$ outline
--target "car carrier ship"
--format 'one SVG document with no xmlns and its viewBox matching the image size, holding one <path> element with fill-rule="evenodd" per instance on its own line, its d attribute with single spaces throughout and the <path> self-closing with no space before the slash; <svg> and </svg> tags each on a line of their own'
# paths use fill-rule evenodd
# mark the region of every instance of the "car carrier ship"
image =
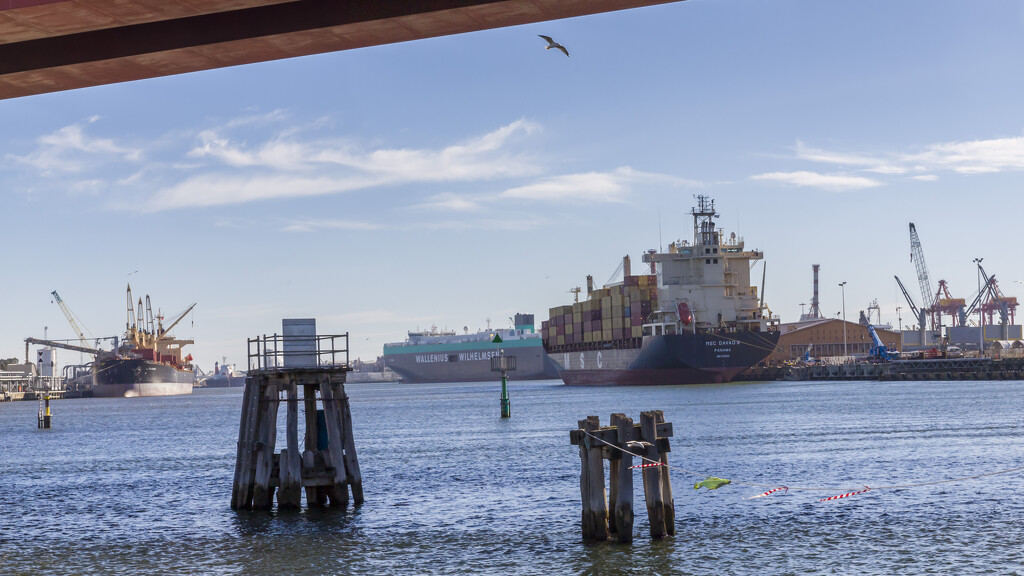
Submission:
<svg viewBox="0 0 1024 576">
<path fill-rule="evenodd" d="M 779 340 L 778 319 L 771 316 L 750 280 L 751 262 L 762 259 L 763 253 L 745 249 L 743 240 L 732 234 L 726 239 L 716 227 L 714 201 L 706 196 L 697 196 L 698 206 L 690 211 L 694 220 L 694 241 L 675 241 L 662 253 L 652 249 L 643 255 L 643 261 L 650 265 L 651 274 L 632 276 L 628 256 L 623 261 L 623 282 L 595 290 L 588 276 L 588 300 L 550 309 L 549 320 L 541 324 L 545 348 L 559 367 L 562 380 L 568 385 L 673 385 L 729 382 L 746 369 L 766 359 Z"/>
<path fill-rule="evenodd" d="M 534 314 L 515 314 L 513 328 L 479 330 L 471 333 L 466 327 L 462 335 L 450 330 L 439 330 L 435 327 L 425 331 L 409 331 L 407 341 L 385 344 L 383 348 L 384 366 L 396 373 L 405 383 L 493 381 L 497 376 L 491 371 L 491 359 L 501 354 L 516 356 L 517 369 L 510 375 L 517 380 L 558 379 L 558 368 L 545 352 L 541 334 L 535 333 Z"/>
</svg>

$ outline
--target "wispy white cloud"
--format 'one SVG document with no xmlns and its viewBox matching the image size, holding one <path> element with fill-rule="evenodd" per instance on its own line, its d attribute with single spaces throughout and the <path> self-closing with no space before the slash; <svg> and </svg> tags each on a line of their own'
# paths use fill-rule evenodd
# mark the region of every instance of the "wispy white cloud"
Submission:
<svg viewBox="0 0 1024 576">
<path fill-rule="evenodd" d="M 96 196 L 102 191 L 105 186 L 105 182 L 100 179 L 87 179 L 73 182 L 68 192 L 72 195 L 85 196 Z"/>
<path fill-rule="evenodd" d="M 878 165 L 880 160 L 869 155 L 835 152 L 810 147 L 798 140 L 794 148 L 797 158 L 814 162 L 860 167 L 868 167 Z"/>
<path fill-rule="evenodd" d="M 526 216 L 518 217 L 492 218 L 479 218 L 460 220 L 432 220 L 419 223 L 414 226 L 418 229 L 448 231 L 485 231 L 496 232 L 500 231 L 515 232 L 523 232 L 536 229 L 546 222 L 541 218 Z"/>
<path fill-rule="evenodd" d="M 500 197 L 509 198 L 563 202 L 572 201 L 622 202 L 625 188 L 613 173 L 588 172 L 590 173 L 560 175 L 544 179 L 538 182 L 505 190 Z"/>
<path fill-rule="evenodd" d="M 923 181 L 927 182 L 936 181 L 939 179 L 937 175 L 931 174 L 925 174 L 923 175 L 919 175 L 911 176 L 910 179 L 919 181 Z"/>
<path fill-rule="evenodd" d="M 922 152 L 905 156 L 904 160 L 922 165 L 934 170 L 944 169 L 966 174 L 997 172 L 1007 170 L 1017 170 L 1024 169 L 1024 137 L 1015 137 L 936 144 L 930 145 Z"/>
<path fill-rule="evenodd" d="M 187 156 L 215 162 L 220 165 L 197 170 L 199 174 L 157 192 L 145 208 L 151 211 L 190 207 L 219 206 L 265 200 L 327 195 L 379 187 L 421 182 L 479 181 L 502 178 L 527 177 L 540 173 L 541 169 L 529 155 L 517 152 L 514 143 L 538 131 L 539 126 L 524 120 L 519 120 L 480 137 L 440 149 L 385 148 L 369 150 L 345 141 L 305 141 L 279 136 L 254 148 L 209 129 L 199 134 L 197 144 Z M 469 201 L 458 202 L 455 197 L 436 198 L 437 207 L 466 210 L 472 206 Z"/>
<path fill-rule="evenodd" d="M 410 207 L 442 211 L 463 212 L 478 212 L 483 210 L 480 199 L 475 199 L 465 195 L 459 195 L 452 193 L 442 193 L 429 198 L 426 202 Z"/>
<path fill-rule="evenodd" d="M 491 228 L 522 229 L 537 225 L 527 219 L 511 225 L 499 219 L 479 219 L 500 203 L 504 209 L 516 202 L 619 203 L 651 188 L 694 187 L 702 184 L 666 174 L 642 172 L 629 167 L 550 176 L 548 161 L 539 154 L 536 139 L 543 127 L 523 118 L 475 137 L 439 147 L 375 146 L 342 137 L 316 137 L 332 120 L 320 117 L 307 124 L 296 123 L 285 110 L 267 112 L 247 111 L 239 117 L 202 130 L 177 129 L 161 138 L 146 140 L 154 149 L 145 153 L 90 134 L 96 117 L 40 137 L 37 151 L 14 160 L 42 171 L 72 172 L 78 191 L 94 193 L 108 192 L 106 202 L 115 209 L 152 212 L 180 209 L 226 207 L 251 203 L 316 197 L 416 185 L 423 195 L 404 194 L 399 207 L 452 215 L 447 223 L 434 216 L 430 224 L 465 229 Z M 299 232 L 333 228 L 370 229 L 367 224 L 327 219 L 289 222 L 282 230 Z M 82 176 L 97 162 L 120 162 L 121 173 L 107 169 L 104 180 Z M 436 184 L 473 184 L 474 192 L 436 192 Z M 160 161 L 136 162 L 144 156 L 154 156 Z M 476 214 L 477 221 L 460 222 L 468 214 Z M 268 126 L 277 131 L 266 135 Z"/>
<path fill-rule="evenodd" d="M 242 126 L 275 124 L 290 119 L 289 113 L 283 109 L 276 109 L 261 114 L 256 107 L 246 110 L 254 113 L 233 118 L 226 123 L 226 127 L 233 128 Z"/>
<path fill-rule="evenodd" d="M 609 172 L 592 172 L 562 175 L 546 178 L 534 183 L 508 189 L 500 194 L 500 198 L 560 202 L 598 202 L 609 203 L 624 202 L 637 185 L 650 185 L 655 184 L 674 187 L 700 186 L 700 183 L 667 175 L 641 172 L 628 167 L 621 167 Z"/>
<path fill-rule="evenodd" d="M 822 174 L 806 171 L 798 171 L 796 172 L 773 172 L 752 176 L 751 179 L 758 180 L 772 181 L 799 187 L 813 187 L 840 192 L 850 190 L 869 188 L 881 186 L 881 182 L 866 177 L 841 174 Z"/>
<path fill-rule="evenodd" d="M 67 126 L 37 138 L 36 149 L 25 155 L 8 154 L 8 159 L 30 166 L 40 171 L 43 176 L 50 176 L 60 173 L 74 173 L 85 172 L 101 163 L 115 161 L 137 162 L 143 157 L 142 150 L 120 145 L 111 139 L 91 137 L 86 133 L 85 126 L 99 121 L 99 117 L 93 116 L 84 123 L 78 123 Z"/>
<path fill-rule="evenodd" d="M 883 175 L 896 175 L 944 171 L 965 174 L 980 174 L 1020 170 L 1024 169 L 1024 136 L 940 143 L 927 145 L 916 151 L 865 154 L 827 151 L 810 147 L 799 141 L 794 148 L 797 159 L 852 168 Z M 938 178 L 918 178 L 909 176 L 917 180 L 933 180 Z"/>
<path fill-rule="evenodd" d="M 178 208 L 223 206 L 270 199 L 310 197 L 341 193 L 384 184 L 384 180 L 357 176 L 346 178 L 314 177 L 299 177 L 281 174 L 258 175 L 213 173 L 199 175 L 158 191 L 144 207 L 146 211 L 152 212 Z M 124 208 L 136 208 L 131 203 Z"/>
<path fill-rule="evenodd" d="M 294 221 L 280 229 L 286 232 L 312 232 L 316 230 L 326 229 L 359 230 L 375 230 L 382 227 L 371 223 L 336 219 L 305 219 Z"/>
<path fill-rule="evenodd" d="M 382 149 L 366 152 L 356 150 L 351 147 L 325 147 L 309 155 L 310 161 L 323 166 L 333 166 L 352 169 L 365 173 L 378 174 L 393 182 L 431 182 L 484 180 L 498 178 L 536 175 L 541 171 L 532 157 L 508 150 L 517 138 L 530 136 L 540 130 L 539 126 L 529 121 L 519 120 L 483 136 L 438 150 L 422 149 Z"/>
</svg>

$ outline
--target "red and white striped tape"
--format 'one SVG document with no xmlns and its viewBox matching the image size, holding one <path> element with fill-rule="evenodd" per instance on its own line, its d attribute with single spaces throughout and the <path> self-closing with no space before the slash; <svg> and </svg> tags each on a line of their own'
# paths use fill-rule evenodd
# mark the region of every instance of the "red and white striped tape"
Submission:
<svg viewBox="0 0 1024 576">
<path fill-rule="evenodd" d="M 866 485 L 863 490 L 850 492 L 818 500 L 821 502 L 843 498 L 868 492 L 871 489 Z"/>
<path fill-rule="evenodd" d="M 649 464 L 636 465 L 630 466 L 629 469 L 642 468 L 654 467 L 663 465 L 661 464 L 663 463 L 647 463 Z"/>
<path fill-rule="evenodd" d="M 786 491 L 788 494 L 788 487 L 782 486 L 783 487 L 778 487 L 767 491 L 761 494 L 754 496 L 743 499 L 753 499 L 767 496 L 775 492 L 782 490 Z"/>
</svg>

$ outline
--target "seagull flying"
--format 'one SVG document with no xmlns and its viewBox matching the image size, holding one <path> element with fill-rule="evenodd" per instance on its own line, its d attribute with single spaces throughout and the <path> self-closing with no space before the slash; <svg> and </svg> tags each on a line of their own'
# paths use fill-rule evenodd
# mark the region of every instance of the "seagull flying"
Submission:
<svg viewBox="0 0 1024 576">
<path fill-rule="evenodd" d="M 545 49 L 550 49 L 554 48 L 560 50 L 568 57 L 569 55 L 567 49 L 563 46 L 554 41 L 551 37 L 543 35 L 537 35 L 547 41 L 548 45 Z"/>
</svg>

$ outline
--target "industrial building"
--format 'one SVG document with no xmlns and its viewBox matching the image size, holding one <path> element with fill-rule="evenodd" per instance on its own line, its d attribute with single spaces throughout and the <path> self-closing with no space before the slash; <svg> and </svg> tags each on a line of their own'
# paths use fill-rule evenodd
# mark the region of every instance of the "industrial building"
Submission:
<svg viewBox="0 0 1024 576">
<path fill-rule="evenodd" d="M 822 318 L 780 325 L 781 334 L 778 345 L 768 359 L 769 364 L 781 364 L 801 359 L 807 356 L 817 359 L 832 357 L 855 356 L 867 356 L 874 344 L 866 325 L 840 319 Z M 876 333 L 883 344 L 899 351 L 901 347 L 899 332 L 875 327 Z"/>
</svg>

